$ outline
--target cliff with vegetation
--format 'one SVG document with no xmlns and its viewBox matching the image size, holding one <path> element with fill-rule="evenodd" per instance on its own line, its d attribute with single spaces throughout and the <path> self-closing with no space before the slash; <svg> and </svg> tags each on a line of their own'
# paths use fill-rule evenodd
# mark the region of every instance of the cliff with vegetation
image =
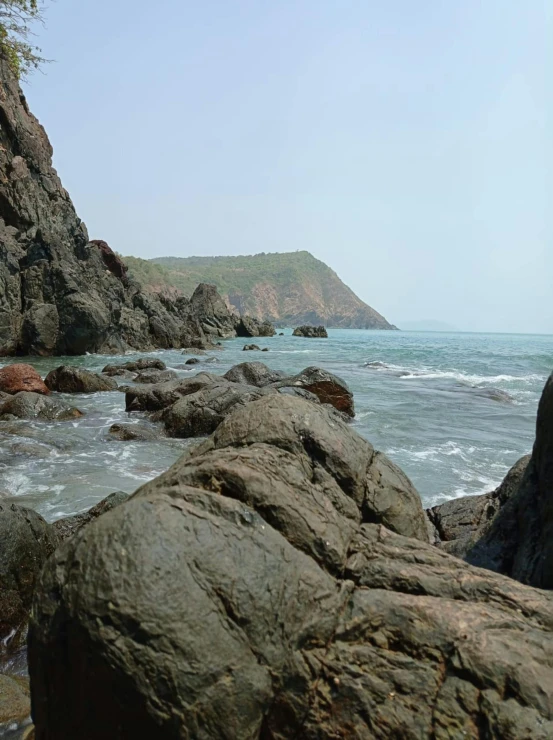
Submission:
<svg viewBox="0 0 553 740">
<path fill-rule="evenodd" d="M 165 257 L 148 260 L 124 257 L 132 275 L 153 292 L 190 295 L 199 281 L 214 284 L 229 304 L 242 313 L 283 325 L 310 324 L 323 324 L 334 327 L 369 329 L 395 329 L 384 317 L 356 296 L 354 292 L 344 284 L 333 270 L 306 251 L 231 257 L 191 257 L 185 258 Z"/>
</svg>

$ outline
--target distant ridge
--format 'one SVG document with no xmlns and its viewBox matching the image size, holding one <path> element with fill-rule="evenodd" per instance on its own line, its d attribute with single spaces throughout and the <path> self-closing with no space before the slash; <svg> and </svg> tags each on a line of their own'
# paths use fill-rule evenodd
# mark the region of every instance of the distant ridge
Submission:
<svg viewBox="0 0 553 740">
<path fill-rule="evenodd" d="M 377 329 L 397 329 L 379 313 L 360 299 L 338 276 L 332 269 L 306 251 L 287 253 L 263 253 L 251 256 L 221 257 L 166 257 L 144 260 L 132 257 L 125 257 L 130 273 L 148 289 L 155 292 L 180 292 L 189 297 L 200 281 L 214 284 L 228 303 L 239 311 L 263 320 L 269 320 L 282 326 L 309 323 L 344 328 Z"/>
</svg>

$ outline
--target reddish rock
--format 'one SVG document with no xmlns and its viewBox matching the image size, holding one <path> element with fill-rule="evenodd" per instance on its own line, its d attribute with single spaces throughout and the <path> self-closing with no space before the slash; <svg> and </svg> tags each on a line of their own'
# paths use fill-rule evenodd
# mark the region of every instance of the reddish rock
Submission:
<svg viewBox="0 0 553 740">
<path fill-rule="evenodd" d="M 0 391 L 11 394 L 15 394 L 21 391 L 33 392 L 46 395 L 51 393 L 36 370 L 28 364 L 16 363 L 0 369 Z"/>
<path fill-rule="evenodd" d="M 100 250 L 100 252 L 105 265 L 111 273 L 125 284 L 128 283 L 127 271 L 128 269 L 122 260 L 109 246 L 104 240 L 93 240 L 88 243 L 95 246 Z"/>
</svg>

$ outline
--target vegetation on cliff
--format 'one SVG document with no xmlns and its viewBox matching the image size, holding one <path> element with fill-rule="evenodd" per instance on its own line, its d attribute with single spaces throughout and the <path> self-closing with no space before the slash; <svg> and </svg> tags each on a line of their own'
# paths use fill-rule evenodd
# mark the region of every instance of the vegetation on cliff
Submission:
<svg viewBox="0 0 553 740">
<path fill-rule="evenodd" d="M 185 258 L 165 257 L 148 260 L 125 257 L 130 273 L 146 287 L 155 292 L 170 292 L 179 291 L 189 296 L 199 281 L 214 284 L 230 305 L 257 318 L 288 325 L 301 323 L 324 324 L 328 326 L 370 329 L 395 329 L 385 318 L 355 295 L 340 279 L 332 269 L 305 250 L 291 253 L 263 253 L 251 256 L 221 257 L 191 257 Z"/>
</svg>

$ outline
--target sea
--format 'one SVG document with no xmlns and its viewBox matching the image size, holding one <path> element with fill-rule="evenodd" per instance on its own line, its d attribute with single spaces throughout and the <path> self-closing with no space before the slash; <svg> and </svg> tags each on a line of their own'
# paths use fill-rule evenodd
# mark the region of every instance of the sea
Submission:
<svg viewBox="0 0 553 740">
<path fill-rule="evenodd" d="M 537 406 L 545 382 L 553 367 L 553 336 L 501 334 L 329 330 L 329 339 L 294 338 L 289 328 L 281 336 L 250 340 L 269 349 L 269 353 L 243 352 L 244 338 L 223 341 L 224 351 L 209 353 L 214 359 L 207 365 L 185 366 L 186 357 L 178 349 L 146 353 L 161 359 L 181 377 L 189 377 L 204 369 L 221 375 L 240 361 L 262 361 L 272 368 L 294 374 L 310 366 L 319 366 L 343 378 L 354 393 L 356 412 L 353 428 L 407 472 L 427 508 L 457 497 L 493 491 L 511 466 L 533 447 Z M 66 400 L 86 413 L 78 421 L 49 423 L 25 421 L 0 422 L 0 498 L 35 509 L 49 521 L 84 511 L 115 490 L 130 492 L 165 471 L 196 440 L 116 441 L 107 434 L 110 426 L 117 422 L 144 423 L 142 415 L 125 413 L 124 393 L 114 392 L 67 396 Z M 142 353 L 129 353 L 123 356 L 90 355 L 77 357 L 3 359 L 3 363 L 28 362 L 43 375 L 61 364 L 80 365 L 98 373 L 106 365 L 146 356 Z"/>
</svg>

